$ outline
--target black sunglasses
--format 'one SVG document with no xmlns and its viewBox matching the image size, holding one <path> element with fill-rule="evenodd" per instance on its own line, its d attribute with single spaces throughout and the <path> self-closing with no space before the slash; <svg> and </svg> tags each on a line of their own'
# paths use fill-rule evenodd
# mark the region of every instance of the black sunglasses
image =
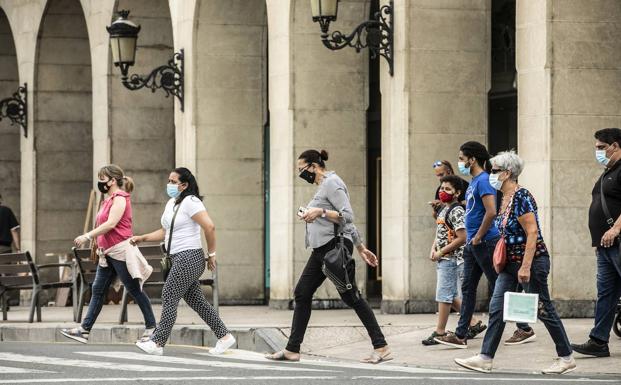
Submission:
<svg viewBox="0 0 621 385">
<path fill-rule="evenodd" d="M 491 172 L 491 174 L 496 174 L 502 172 L 507 170 L 499 169 L 492 169 Z"/>
</svg>

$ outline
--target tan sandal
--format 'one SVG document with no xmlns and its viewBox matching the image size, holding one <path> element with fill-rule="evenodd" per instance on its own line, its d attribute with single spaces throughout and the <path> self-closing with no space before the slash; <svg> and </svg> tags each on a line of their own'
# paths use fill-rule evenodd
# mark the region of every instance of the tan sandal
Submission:
<svg viewBox="0 0 621 385">
<path fill-rule="evenodd" d="M 285 361 L 298 362 L 300 361 L 299 357 L 298 359 L 291 359 L 286 357 L 284 350 L 282 350 L 271 354 L 266 354 L 264 357 L 267 359 L 275 361 Z"/>
<path fill-rule="evenodd" d="M 387 350 L 381 353 L 377 351 L 374 350 L 369 357 L 366 358 L 361 360 L 362 363 L 377 364 L 384 362 L 389 361 L 393 359 L 393 357 L 390 357 L 391 353 L 391 352 L 388 348 Z"/>
</svg>

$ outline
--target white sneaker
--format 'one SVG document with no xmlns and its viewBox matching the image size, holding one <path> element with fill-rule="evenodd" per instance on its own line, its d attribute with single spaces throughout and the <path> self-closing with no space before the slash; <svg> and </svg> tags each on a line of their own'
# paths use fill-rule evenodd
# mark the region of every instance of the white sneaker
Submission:
<svg viewBox="0 0 621 385">
<path fill-rule="evenodd" d="M 230 334 L 226 334 L 228 335 L 224 337 L 223 338 L 218 340 L 215 347 L 209 350 L 209 353 L 213 355 L 218 355 L 222 354 L 227 350 L 233 346 L 236 342 L 235 338 Z"/>
<path fill-rule="evenodd" d="M 453 359 L 457 364 L 467 369 L 476 371 L 484 373 L 491 373 L 492 369 L 493 360 L 485 360 L 478 355 L 477 355 L 467 359 Z"/>
<path fill-rule="evenodd" d="M 576 363 L 572 355 L 569 359 L 571 360 L 567 361 L 561 358 L 556 358 L 555 361 L 549 368 L 542 370 L 542 374 L 565 374 L 574 371 L 576 368 Z"/>
<path fill-rule="evenodd" d="M 136 342 L 136 346 L 146 353 L 148 354 L 155 355 L 159 355 L 159 356 L 163 355 L 163 348 L 157 345 L 153 340 L 149 339 L 145 341 L 141 340 Z"/>
</svg>

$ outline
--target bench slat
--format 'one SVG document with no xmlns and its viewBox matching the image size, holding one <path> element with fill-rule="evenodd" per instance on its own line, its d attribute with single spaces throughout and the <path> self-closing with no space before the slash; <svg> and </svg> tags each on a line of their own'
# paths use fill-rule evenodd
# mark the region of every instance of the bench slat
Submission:
<svg viewBox="0 0 621 385">
<path fill-rule="evenodd" d="M 0 285 L 6 286 L 27 285 L 32 285 L 33 281 L 32 276 L 28 275 L 29 276 L 4 276 L 0 277 Z"/>
<path fill-rule="evenodd" d="M 30 273 L 31 271 L 29 265 L 21 264 L 17 264 L 19 265 L 0 265 L 0 274 L 4 274 L 11 275 L 18 273 Z"/>
<path fill-rule="evenodd" d="M 6 254 L 0 254 L 0 264 L 5 264 L 10 263 L 27 261 L 27 258 L 25 253 L 10 253 Z"/>
</svg>

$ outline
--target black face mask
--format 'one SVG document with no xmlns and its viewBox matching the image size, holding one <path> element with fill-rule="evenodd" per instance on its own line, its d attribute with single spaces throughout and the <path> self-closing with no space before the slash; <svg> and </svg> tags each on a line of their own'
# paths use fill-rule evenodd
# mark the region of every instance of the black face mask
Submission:
<svg viewBox="0 0 621 385">
<path fill-rule="evenodd" d="M 101 193 L 105 194 L 109 191 L 110 187 L 106 184 L 111 181 L 109 180 L 105 182 L 98 182 L 97 184 L 98 188 Z"/>
<path fill-rule="evenodd" d="M 311 184 L 313 184 L 315 181 L 316 177 L 316 173 L 308 171 L 309 170 L 305 169 L 299 174 L 299 177 Z"/>
</svg>

